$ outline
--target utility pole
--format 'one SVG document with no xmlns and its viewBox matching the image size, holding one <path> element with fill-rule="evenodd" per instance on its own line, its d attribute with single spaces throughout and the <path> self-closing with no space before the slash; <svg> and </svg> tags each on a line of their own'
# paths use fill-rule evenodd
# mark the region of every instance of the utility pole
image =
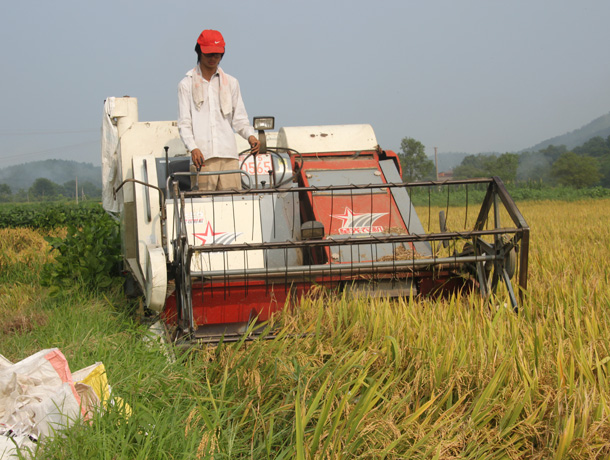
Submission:
<svg viewBox="0 0 610 460">
<path fill-rule="evenodd" d="M 435 161 L 436 177 L 437 182 L 439 179 L 438 164 L 437 147 L 434 147 L 435 155 Z"/>
<path fill-rule="evenodd" d="M 75 186 L 75 193 L 76 201 L 76 205 L 78 205 L 78 179 L 76 175 Z"/>
</svg>

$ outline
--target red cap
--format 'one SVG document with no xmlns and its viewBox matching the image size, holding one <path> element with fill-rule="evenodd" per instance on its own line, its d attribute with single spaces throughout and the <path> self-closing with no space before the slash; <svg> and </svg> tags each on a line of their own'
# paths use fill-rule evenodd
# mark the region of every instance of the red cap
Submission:
<svg viewBox="0 0 610 460">
<path fill-rule="evenodd" d="M 197 42 L 200 46 L 202 53 L 225 53 L 225 44 L 224 39 L 222 35 L 219 31 L 213 30 L 203 30 L 199 37 L 198 36 Z"/>
</svg>

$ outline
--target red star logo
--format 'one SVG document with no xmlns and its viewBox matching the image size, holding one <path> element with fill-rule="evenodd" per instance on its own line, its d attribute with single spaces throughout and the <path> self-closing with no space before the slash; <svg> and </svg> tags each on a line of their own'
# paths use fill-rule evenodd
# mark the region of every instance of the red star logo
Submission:
<svg viewBox="0 0 610 460">
<path fill-rule="evenodd" d="M 354 216 L 358 216 L 363 214 L 359 214 L 355 215 L 352 210 L 347 207 L 346 207 L 343 215 L 332 215 L 332 217 L 339 219 L 342 221 L 342 226 L 343 228 L 352 227 L 353 221 Z"/>
<path fill-rule="evenodd" d="M 225 234 L 227 232 L 214 232 L 209 221 L 208 220 L 207 226 L 204 233 L 193 233 L 194 237 L 200 240 L 202 245 L 205 245 L 208 238 L 212 240 L 213 241 L 215 236 L 217 236 Z"/>
<path fill-rule="evenodd" d="M 342 221 L 342 228 L 370 227 L 380 218 L 386 215 L 388 213 L 354 213 L 350 208 L 346 207 L 342 215 L 332 215 L 333 218 L 336 218 Z"/>
</svg>

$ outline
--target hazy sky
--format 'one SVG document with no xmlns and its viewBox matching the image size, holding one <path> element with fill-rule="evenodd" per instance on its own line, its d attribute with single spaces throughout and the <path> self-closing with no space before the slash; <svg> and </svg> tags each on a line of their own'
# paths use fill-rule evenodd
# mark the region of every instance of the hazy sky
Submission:
<svg viewBox="0 0 610 460">
<path fill-rule="evenodd" d="M 100 164 L 99 142 L 103 101 L 106 97 L 128 95 L 139 98 L 140 120 L 173 120 L 177 117 L 176 86 L 186 71 L 195 66 L 194 42 L 203 28 L 220 29 L 228 47 L 221 67 L 239 79 L 249 116 L 274 114 L 277 126 L 371 123 L 382 148 L 397 150 L 406 135 L 421 141 L 430 155 L 437 146 L 439 152 L 513 152 L 577 128 L 610 111 L 610 26 L 610 0 L 408 0 L 206 1 L 116 0 L 96 1 L 35 0 L 5 3 L 0 19 L 0 40 L 2 48 L 0 127 L 0 166 L 52 158 L 73 159 Z"/>
</svg>

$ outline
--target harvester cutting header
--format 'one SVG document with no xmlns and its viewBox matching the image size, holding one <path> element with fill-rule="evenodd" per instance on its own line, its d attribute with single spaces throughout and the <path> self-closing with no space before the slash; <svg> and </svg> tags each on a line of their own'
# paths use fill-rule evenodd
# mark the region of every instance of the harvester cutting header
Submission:
<svg viewBox="0 0 610 460">
<path fill-rule="evenodd" d="M 124 268 L 141 288 L 147 307 L 160 314 L 179 340 L 224 341 L 239 339 L 252 321 L 263 321 L 287 306 L 297 306 L 300 298 L 315 286 L 355 296 L 376 296 L 445 295 L 477 288 L 486 299 L 501 289 L 516 309 L 519 295 L 511 281 L 515 278 L 521 291 L 527 288 L 529 227 L 498 178 L 404 184 L 397 154 L 380 148 L 371 125 L 284 127 L 274 132 L 273 117 L 254 118 L 254 128 L 259 132 L 260 150 L 254 154 L 242 137 L 235 137 L 241 152 L 239 170 L 225 172 L 241 175 L 242 189 L 215 191 L 199 190 L 196 174 L 190 170 L 190 159 L 178 133 L 176 121 L 139 122 L 136 98 L 109 98 L 105 103 L 102 148 L 104 208 L 121 220 Z M 447 210 L 441 212 L 439 222 L 432 223 L 430 207 L 422 224 L 411 199 L 414 195 L 425 196 L 424 188 L 437 194 L 459 189 L 468 201 L 468 190 L 486 187 L 485 197 L 476 211 L 469 210 L 472 219 L 464 218 L 464 228 L 449 231 L 445 222 Z"/>
</svg>

